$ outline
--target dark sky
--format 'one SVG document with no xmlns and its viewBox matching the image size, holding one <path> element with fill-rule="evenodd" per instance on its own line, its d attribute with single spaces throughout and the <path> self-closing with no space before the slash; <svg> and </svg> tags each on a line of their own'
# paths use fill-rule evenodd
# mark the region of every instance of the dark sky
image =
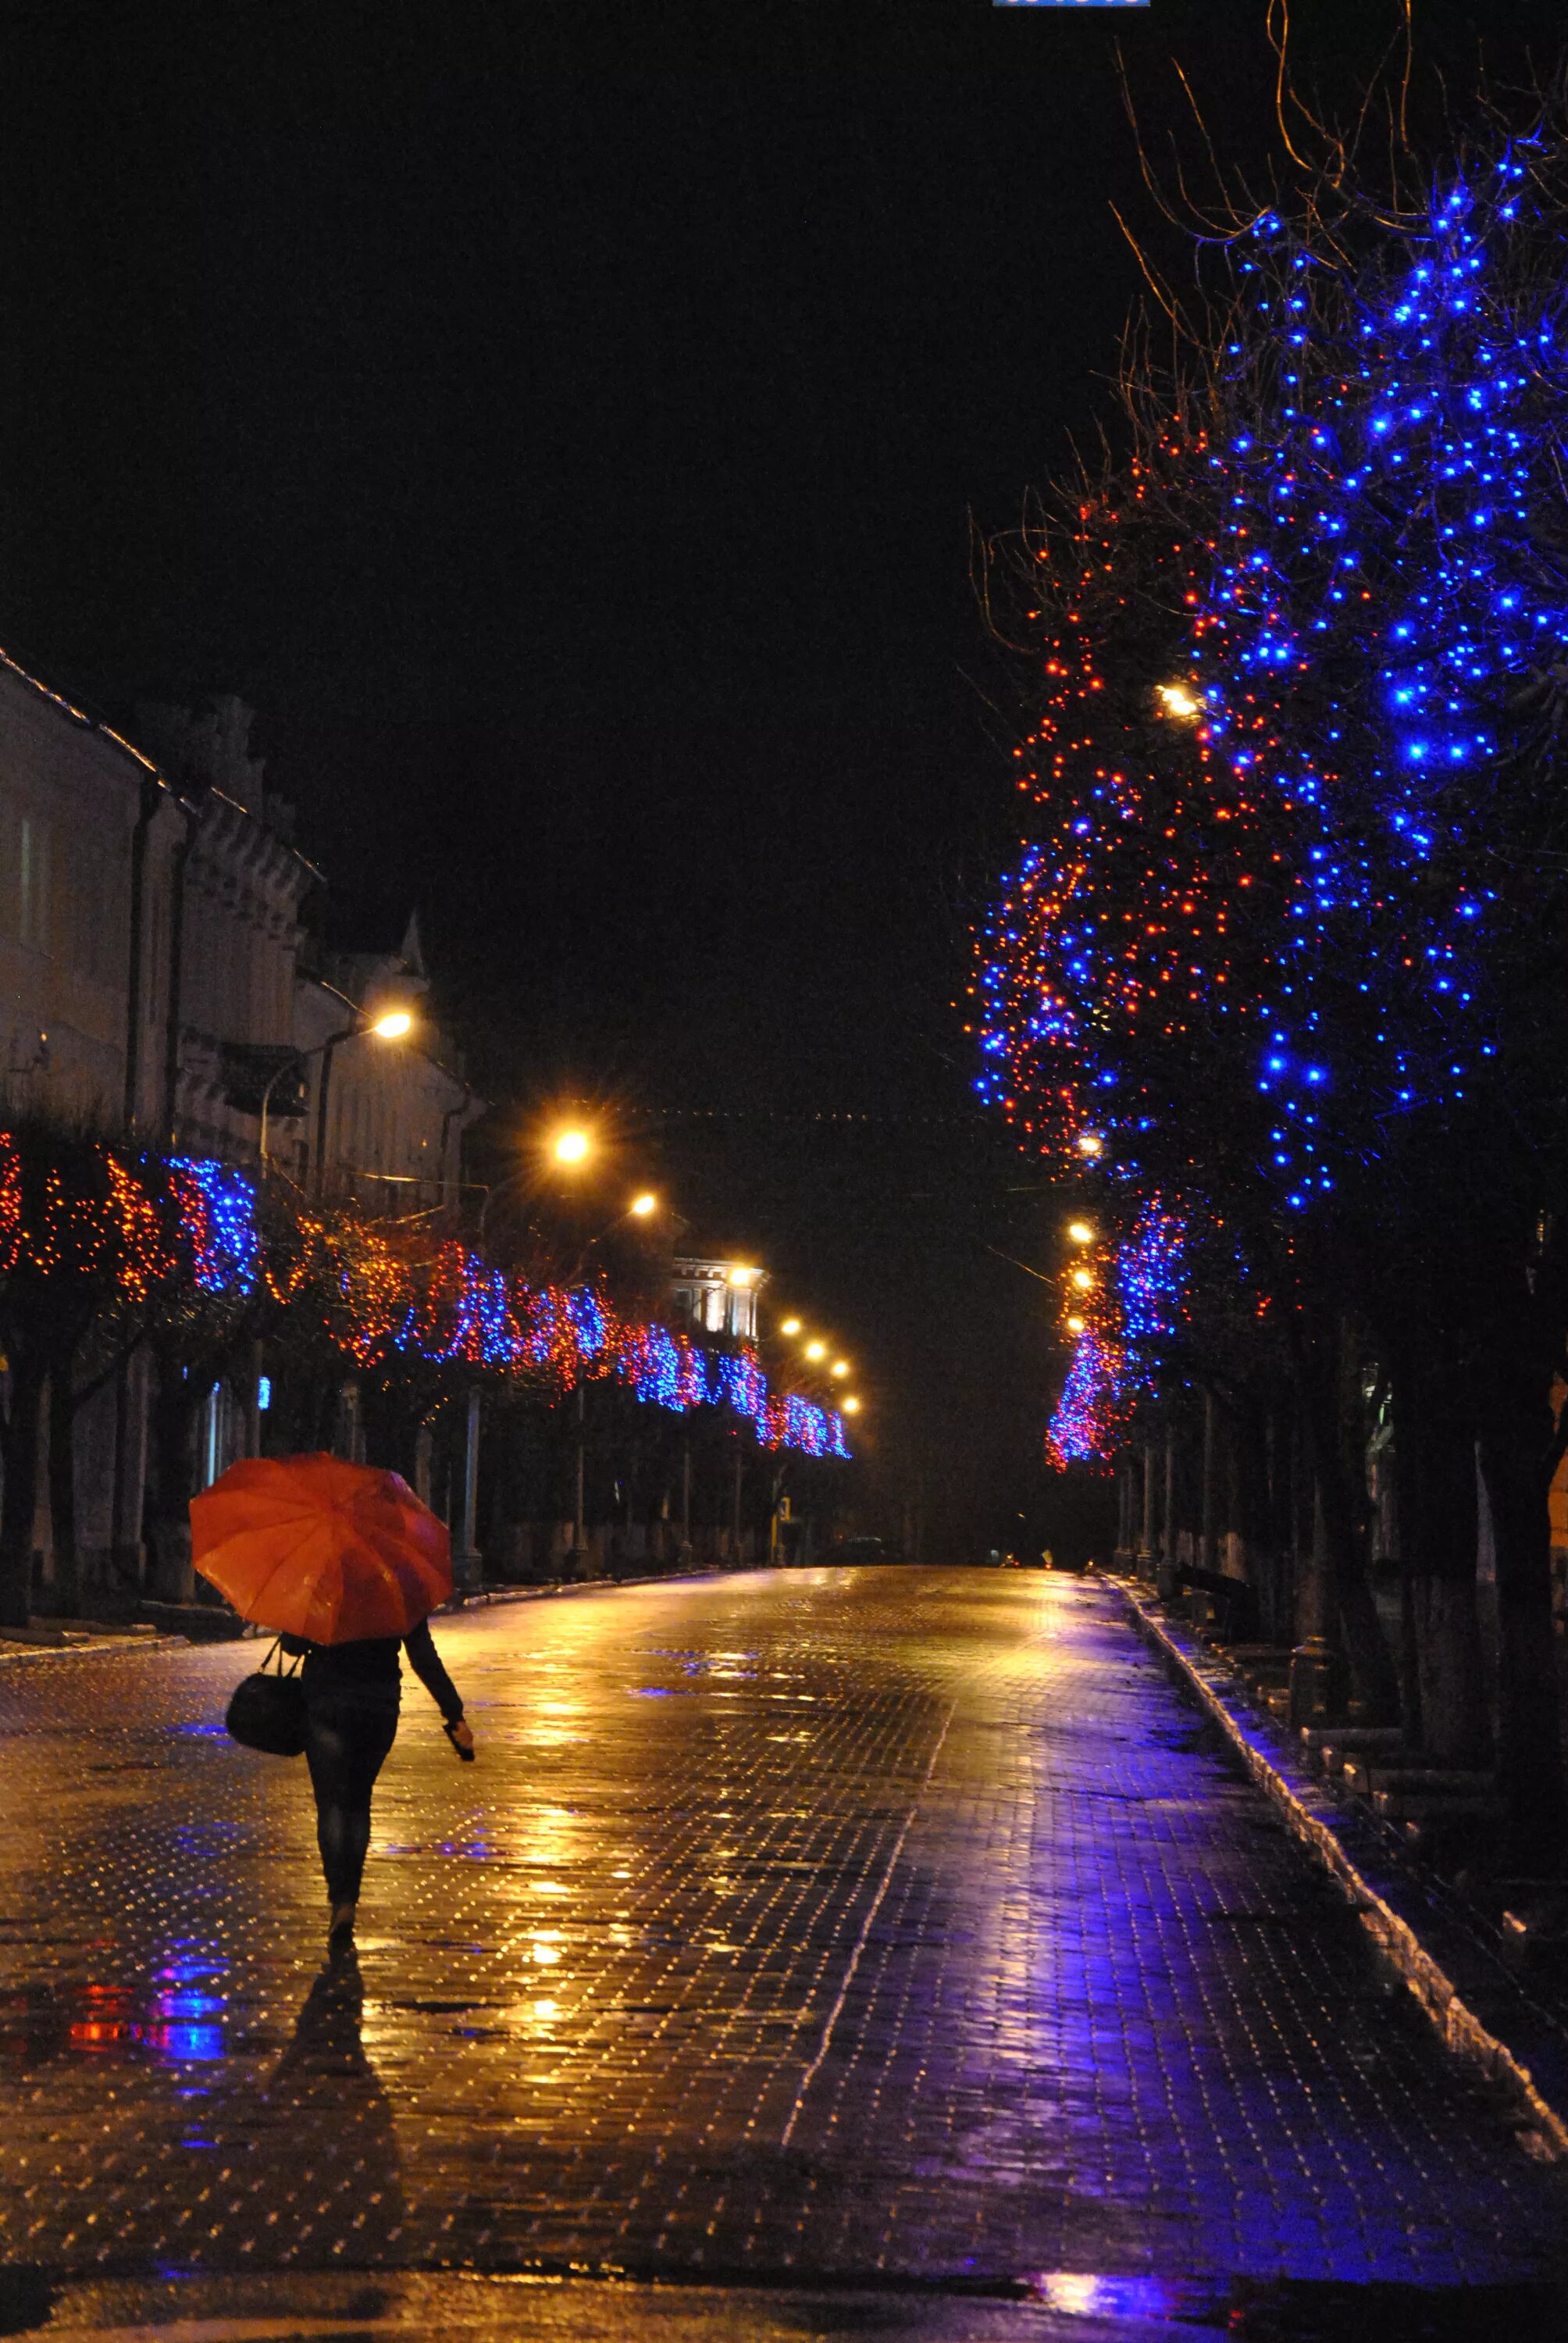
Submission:
<svg viewBox="0 0 1568 2343">
<path fill-rule="evenodd" d="M 1001 527 L 1099 415 L 1138 276 L 1110 206 L 1147 221 L 1115 49 L 1154 138 L 1181 113 L 1170 56 L 1180 55 L 1228 152 L 1262 154 L 1271 85 L 1262 0 L 1156 0 L 1148 13 L 992 9 L 985 0 L 642 0 L 77 4 L 0 6 L 8 131 L 0 157 L 0 642 L 117 716 L 142 699 L 238 689 L 346 923 L 395 934 L 416 902 L 444 989 L 496 1093 L 568 1081 L 641 1111 L 746 1109 L 728 1126 L 668 1125 L 668 1167 L 696 1211 L 757 1242 L 881 1365 L 890 1413 L 914 1425 L 913 1386 L 943 1393 L 936 1431 L 1007 1487 L 1038 1436 L 1050 1361 L 1044 1292 L 982 1245 L 1048 1258 L 1050 1206 L 998 1143 L 963 1129 L 969 1071 L 949 1001 L 961 979 L 965 911 L 1008 840 L 1000 675 L 967 586 L 967 516 Z M 1342 91 L 1396 25 L 1394 0 L 1295 0 L 1304 64 Z M 1563 24 L 1561 5 L 1415 0 L 1432 48 L 1463 82 L 1481 15 L 1509 48 Z M 873 1116 L 854 1137 L 799 1122 L 825 1110 Z"/>
</svg>

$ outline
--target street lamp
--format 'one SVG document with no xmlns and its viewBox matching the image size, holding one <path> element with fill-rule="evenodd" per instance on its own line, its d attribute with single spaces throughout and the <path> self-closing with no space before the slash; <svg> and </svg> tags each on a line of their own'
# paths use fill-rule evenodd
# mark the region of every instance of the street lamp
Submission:
<svg viewBox="0 0 1568 2343">
<path fill-rule="evenodd" d="M 367 1034 L 386 1041 L 404 1039 L 413 1029 L 415 1018 L 407 1009 L 393 1008 L 372 1019 L 357 1012 L 355 1021 L 311 1049 L 291 1051 L 274 1071 L 263 1088 L 259 1121 L 258 1151 L 264 1171 L 268 1161 L 268 1124 L 272 1091 L 285 1073 L 294 1072 L 317 1056 L 323 1060 L 317 1113 L 317 1170 L 318 1181 L 324 1162 L 327 1087 L 333 1054 L 342 1042 Z"/>
<path fill-rule="evenodd" d="M 807 1343 L 805 1350 L 805 1356 L 815 1363 L 826 1357 L 827 1344 L 819 1340 L 814 1340 Z"/>
<path fill-rule="evenodd" d="M 1092 1272 L 1081 1268 L 1072 1272 L 1070 1282 L 1074 1289 L 1081 1292 L 1087 1292 L 1094 1290 L 1095 1281 Z"/>
<path fill-rule="evenodd" d="M 1095 1233 L 1093 1227 L 1083 1220 L 1075 1220 L 1069 1223 L 1067 1232 L 1070 1241 L 1078 1244 L 1086 1244 L 1093 1242 Z"/>
<path fill-rule="evenodd" d="M 642 1219 L 649 1218 L 658 1211 L 658 1198 L 650 1192 L 645 1192 L 635 1198 L 629 1208 L 630 1213 L 635 1217 Z"/>
<path fill-rule="evenodd" d="M 341 1043 L 366 1032 L 387 1041 L 402 1038 L 411 1031 L 414 1021 L 411 1011 L 394 1006 L 370 1020 L 361 1011 L 352 1023 L 317 1047 L 322 1061 L 318 1090 L 317 1123 L 316 1177 L 318 1189 L 324 1185 L 329 1084 L 335 1051 Z"/>
<path fill-rule="evenodd" d="M 839 1360 L 833 1363 L 830 1372 L 835 1378 L 840 1378 L 849 1373 L 849 1363 L 844 1360 Z"/>
<path fill-rule="evenodd" d="M 846 1414 L 856 1414 L 861 1411 L 861 1403 L 859 1398 L 853 1395 L 847 1395 L 841 1403 L 841 1412 Z"/>
<path fill-rule="evenodd" d="M 786 1337 L 799 1336 L 802 1330 L 802 1324 L 799 1317 L 791 1317 L 782 1321 L 779 1331 Z"/>
<path fill-rule="evenodd" d="M 592 1151 L 592 1141 L 588 1133 L 579 1127 L 568 1126 L 558 1132 L 552 1141 L 551 1151 L 557 1162 L 567 1167 L 575 1167 L 586 1162 Z"/>
</svg>

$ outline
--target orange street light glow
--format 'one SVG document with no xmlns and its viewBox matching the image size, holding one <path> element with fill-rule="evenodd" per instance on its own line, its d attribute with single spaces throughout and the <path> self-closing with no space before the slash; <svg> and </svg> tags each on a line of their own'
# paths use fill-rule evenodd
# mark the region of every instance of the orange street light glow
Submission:
<svg viewBox="0 0 1568 2343">
<path fill-rule="evenodd" d="M 748 1266 L 738 1266 L 729 1270 L 727 1282 L 732 1288 L 744 1289 L 755 1282 L 758 1273 L 755 1268 Z"/>
<path fill-rule="evenodd" d="M 1079 1134 L 1077 1144 L 1079 1151 L 1088 1159 L 1097 1158 L 1102 1153 L 1103 1142 L 1099 1134 L 1085 1131 Z"/>
<path fill-rule="evenodd" d="M 840 1360 L 834 1363 L 830 1371 L 834 1377 L 842 1377 L 849 1373 L 849 1366 L 848 1361 Z"/>
<path fill-rule="evenodd" d="M 806 1356 L 812 1361 L 819 1361 L 826 1355 L 827 1346 L 823 1342 L 818 1340 L 809 1342 L 806 1346 Z"/>
<path fill-rule="evenodd" d="M 635 1198 L 629 1208 L 632 1214 L 639 1218 L 648 1218 L 657 1211 L 658 1199 L 650 1192 L 647 1192 Z"/>
<path fill-rule="evenodd" d="M 781 1322 L 780 1332 L 786 1336 L 798 1336 L 802 1331 L 801 1322 L 797 1317 L 791 1317 Z"/>
<path fill-rule="evenodd" d="M 1066 1321 L 1067 1330 L 1075 1334 L 1081 1334 L 1085 1331 L 1086 1322 L 1081 1315 L 1073 1314 L 1069 1316 Z"/>
<path fill-rule="evenodd" d="M 398 1009 L 386 1011 L 373 1021 L 369 1029 L 372 1034 L 386 1041 L 403 1038 L 411 1031 L 414 1021 L 412 1013 L 406 1010 Z"/>
<path fill-rule="evenodd" d="M 1075 1220 L 1069 1224 L 1067 1234 L 1072 1242 L 1079 1244 L 1085 1244 L 1093 1242 L 1095 1232 L 1091 1225 L 1082 1220 Z"/>
<path fill-rule="evenodd" d="M 1081 1268 L 1072 1272 L 1070 1282 L 1077 1291 L 1085 1292 L 1094 1290 L 1095 1281 L 1092 1272 Z"/>
<path fill-rule="evenodd" d="M 1166 684 L 1157 687 L 1157 694 L 1168 714 L 1180 719 L 1190 719 L 1202 713 L 1205 706 L 1204 699 L 1183 684 Z"/>
<path fill-rule="evenodd" d="M 860 1412 L 861 1403 L 858 1398 L 851 1395 L 846 1397 L 842 1403 L 842 1412 L 846 1414 L 854 1414 Z"/>
<path fill-rule="evenodd" d="M 553 1152 L 557 1161 L 562 1164 L 574 1165 L 582 1163 L 590 1153 L 591 1142 L 588 1133 L 579 1128 L 568 1128 L 558 1133 L 553 1143 Z"/>
</svg>

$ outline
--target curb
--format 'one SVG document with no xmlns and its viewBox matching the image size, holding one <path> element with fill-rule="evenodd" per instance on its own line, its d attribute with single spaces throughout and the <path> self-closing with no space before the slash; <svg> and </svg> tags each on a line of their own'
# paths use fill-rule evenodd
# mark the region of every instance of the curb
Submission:
<svg viewBox="0 0 1568 2343">
<path fill-rule="evenodd" d="M 503 1585 L 469 1591 L 438 1607 L 436 1616 L 454 1616 L 493 1605 L 555 1599 L 650 1585 L 672 1585 L 719 1579 L 737 1574 L 723 1564 L 678 1573 L 657 1573 L 628 1577 L 548 1583 L 531 1586 Z M 199 1648 L 262 1636 L 272 1632 L 241 1622 L 232 1636 L 192 1637 L 175 1632 L 124 1636 L 103 1635 L 63 1644 L 21 1644 L 7 1649 L 0 1630 L 0 1668 L 10 1663 L 54 1662 L 73 1657 Z"/>
<path fill-rule="evenodd" d="M 161 1634 L 144 1636 L 101 1636 L 59 1645 L 26 1644 L 6 1647 L 0 1634 L 0 1665 L 58 1661 L 81 1656 L 97 1657 L 189 1647 L 186 1638 L 176 1634 Z"/>
<path fill-rule="evenodd" d="M 1522 2147 L 1543 2161 L 1568 2158 L 1568 2021 L 1534 1996 L 1505 1964 L 1499 1941 L 1489 1941 L 1484 1926 L 1439 1881 L 1419 1875 L 1400 1860 L 1396 1845 L 1375 1818 L 1341 1798 L 1305 1765 L 1290 1736 L 1244 1705 L 1233 1674 L 1205 1648 L 1152 1611 L 1144 1592 L 1129 1580 L 1104 1578 L 1127 1605 L 1133 1625 L 1222 1733 L 1251 1777 L 1275 1805 L 1292 1834 L 1332 1877 L 1448 2048 L 1503 2092 L 1514 2110 Z"/>
<path fill-rule="evenodd" d="M 655 1573 L 626 1577 L 550 1582 L 535 1585 L 501 1584 L 466 1591 L 439 1607 L 435 1616 L 457 1616 L 467 1611 L 518 1603 L 551 1599 L 651 1585 L 674 1585 L 719 1579 L 737 1574 L 723 1564 L 676 1573 Z"/>
</svg>

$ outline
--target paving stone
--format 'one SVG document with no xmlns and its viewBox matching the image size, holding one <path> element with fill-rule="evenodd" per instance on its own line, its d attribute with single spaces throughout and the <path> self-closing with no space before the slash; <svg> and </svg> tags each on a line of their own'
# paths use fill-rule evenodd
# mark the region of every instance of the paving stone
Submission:
<svg viewBox="0 0 1568 2343">
<path fill-rule="evenodd" d="M 1000 2280 L 1046 2271 L 1497 2285 L 1557 2274 L 1568 2233 L 1568 2176 L 1526 2159 L 1492 2107 L 1380 1971 L 1360 1926 L 1217 1755 L 1112 1604 L 1092 1583 L 985 1572 L 814 1571 L 648 1586 L 590 1601 L 505 1606 L 440 1623 L 439 1642 L 479 1735 L 480 1764 L 459 1769 L 417 1684 L 378 1794 L 357 1960 L 322 1968 L 323 1904 L 305 1770 L 230 1745 L 220 1719 L 254 1645 L 81 1655 L 0 1675 L 8 1825 L 0 1870 L 0 2259 L 54 2271 L 608 2270 L 723 2278 Z"/>
</svg>

